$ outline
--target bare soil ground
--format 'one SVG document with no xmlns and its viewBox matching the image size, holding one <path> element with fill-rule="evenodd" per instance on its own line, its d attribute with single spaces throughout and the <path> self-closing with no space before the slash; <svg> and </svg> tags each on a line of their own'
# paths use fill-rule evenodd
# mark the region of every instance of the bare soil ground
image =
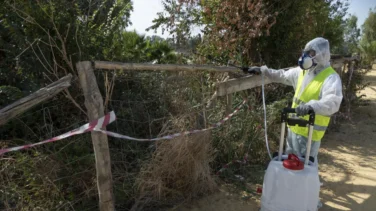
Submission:
<svg viewBox="0 0 376 211">
<path fill-rule="evenodd" d="M 323 184 L 320 195 L 323 206 L 320 210 L 325 211 L 340 211 L 350 210 L 359 211 L 372 211 L 376 210 L 376 69 L 374 65 L 374 69 L 365 76 L 367 81 L 371 82 L 370 86 L 360 93 L 365 95 L 369 103 L 356 109 L 353 113 L 351 121 L 343 123 L 337 131 L 328 133 L 322 142 L 319 157 L 320 180 Z M 195 211 L 254 211 L 259 210 L 260 204 L 260 195 L 250 196 L 244 192 L 237 192 L 229 191 L 228 187 L 223 186 L 217 193 L 203 198 L 188 205 L 181 205 L 172 210 Z M 256 189 L 256 186 L 250 188 Z"/>
</svg>

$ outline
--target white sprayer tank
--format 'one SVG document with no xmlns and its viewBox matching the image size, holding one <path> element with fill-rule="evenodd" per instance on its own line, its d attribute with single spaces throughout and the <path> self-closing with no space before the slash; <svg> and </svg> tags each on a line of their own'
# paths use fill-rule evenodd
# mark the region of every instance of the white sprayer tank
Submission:
<svg viewBox="0 0 376 211">
<path fill-rule="evenodd" d="M 276 159 L 270 162 L 265 175 L 264 180 L 261 201 L 261 211 L 316 211 L 319 200 L 320 184 L 318 173 L 318 169 L 316 165 L 304 165 L 304 169 L 300 170 L 292 170 L 288 169 L 283 166 L 283 161 L 279 161 Z"/>
</svg>

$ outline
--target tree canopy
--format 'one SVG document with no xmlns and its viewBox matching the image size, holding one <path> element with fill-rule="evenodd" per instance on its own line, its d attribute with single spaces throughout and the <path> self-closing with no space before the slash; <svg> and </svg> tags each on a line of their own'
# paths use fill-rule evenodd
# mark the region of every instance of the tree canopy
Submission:
<svg viewBox="0 0 376 211">
<path fill-rule="evenodd" d="M 360 42 L 360 46 L 364 57 L 369 64 L 371 64 L 375 61 L 376 57 L 376 8 L 370 10 L 367 18 L 362 26 L 362 36 Z"/>
<path fill-rule="evenodd" d="M 184 0 L 177 1 L 171 0 L 163 1 L 165 10 L 158 15 L 150 29 L 161 27 L 176 36 L 177 43 L 190 38 L 190 26 L 195 25 L 203 27 L 203 44 L 199 48 L 202 54 L 214 54 L 218 57 L 236 60 L 243 65 L 258 62 L 277 67 L 288 66 L 295 62 L 306 42 L 316 37 L 321 36 L 327 38 L 333 47 L 341 45 L 344 41 L 344 18 L 347 13 L 348 0 L 329 0 L 317 1 L 313 0 L 292 2 L 287 0 L 278 1 L 266 0 L 249 1 L 211 0 L 200 1 Z"/>
</svg>

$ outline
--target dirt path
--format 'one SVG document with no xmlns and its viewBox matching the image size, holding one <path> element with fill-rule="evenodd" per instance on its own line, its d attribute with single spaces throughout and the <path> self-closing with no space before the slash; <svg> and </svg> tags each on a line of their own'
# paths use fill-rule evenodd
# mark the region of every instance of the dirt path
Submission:
<svg viewBox="0 0 376 211">
<path fill-rule="evenodd" d="M 342 125 L 339 131 L 334 133 L 328 134 L 323 142 L 319 155 L 320 171 L 321 180 L 325 184 L 321 189 L 321 195 L 324 206 L 321 210 L 327 211 L 332 210 L 367 210 L 371 211 L 376 210 L 376 116 L 376 69 L 367 74 L 366 79 L 372 84 L 362 92 L 370 102 L 368 106 L 361 107 L 354 111 L 353 121 Z"/>
<path fill-rule="evenodd" d="M 338 131 L 327 134 L 322 143 L 319 155 L 320 179 L 324 184 L 321 188 L 320 196 L 323 204 L 322 211 L 352 210 L 357 211 L 376 211 L 376 68 L 366 75 L 366 80 L 372 83 L 362 94 L 366 94 L 366 98 L 370 100 L 370 104 L 359 108 L 354 111 L 352 121 L 342 124 Z M 259 196 L 248 200 L 242 199 L 242 194 L 231 194 L 226 189 L 222 189 L 217 193 L 203 198 L 191 204 L 184 207 L 177 207 L 172 210 L 195 211 L 255 211 L 259 209 Z"/>
</svg>

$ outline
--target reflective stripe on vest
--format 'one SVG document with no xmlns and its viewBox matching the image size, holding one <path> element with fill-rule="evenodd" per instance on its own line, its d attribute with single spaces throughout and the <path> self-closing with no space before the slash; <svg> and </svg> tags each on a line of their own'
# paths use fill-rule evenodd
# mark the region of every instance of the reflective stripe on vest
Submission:
<svg viewBox="0 0 376 211">
<path fill-rule="evenodd" d="M 304 77 L 303 71 L 302 70 L 299 76 L 295 93 L 293 100 L 292 108 L 296 108 L 299 104 L 308 102 L 311 100 L 319 100 L 319 96 L 321 91 L 322 86 L 326 78 L 330 75 L 336 73 L 332 67 L 328 67 L 322 71 L 317 75 L 315 77 L 307 86 L 303 91 L 300 97 L 298 96 L 300 92 L 301 85 Z M 330 122 L 330 117 L 316 114 L 315 119 L 314 129 L 312 139 L 314 141 L 321 141 Z M 292 131 L 297 134 L 308 138 L 308 127 L 289 126 Z M 307 114 L 306 116 L 298 118 L 307 120 L 310 118 Z M 296 115 L 291 115 L 291 117 L 296 117 Z"/>
</svg>

